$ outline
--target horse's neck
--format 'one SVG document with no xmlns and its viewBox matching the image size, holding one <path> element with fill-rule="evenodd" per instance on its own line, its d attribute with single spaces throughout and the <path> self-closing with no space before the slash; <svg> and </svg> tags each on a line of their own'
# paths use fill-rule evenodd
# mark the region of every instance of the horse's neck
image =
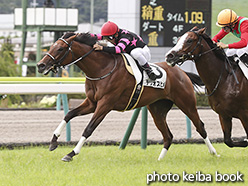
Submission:
<svg viewBox="0 0 248 186">
<path fill-rule="evenodd" d="M 91 77 L 99 77 L 106 72 L 108 67 L 111 63 L 111 59 L 114 57 L 111 58 L 111 56 L 105 53 L 98 51 L 93 51 L 92 53 L 75 64 L 88 76 Z M 76 47 L 77 49 L 75 53 L 75 58 L 77 59 L 79 58 L 88 52 L 92 49 L 91 47 L 84 44 L 81 44 L 77 43 L 78 46 Z M 74 48 L 73 51 L 74 53 Z"/>
<path fill-rule="evenodd" d="M 223 61 L 217 57 L 211 52 L 202 56 L 197 60 L 196 61 L 196 67 L 198 72 L 200 76 L 207 88 L 211 89 L 215 88 L 216 84 L 218 81 L 221 75 L 224 77 L 226 73 L 224 61 Z"/>
</svg>

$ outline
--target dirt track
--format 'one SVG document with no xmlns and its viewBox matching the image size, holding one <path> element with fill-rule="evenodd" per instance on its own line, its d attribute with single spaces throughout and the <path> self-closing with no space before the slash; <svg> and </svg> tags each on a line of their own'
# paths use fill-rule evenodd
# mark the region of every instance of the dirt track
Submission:
<svg viewBox="0 0 248 186">
<path fill-rule="evenodd" d="M 52 136 L 53 132 L 64 117 L 64 111 L 46 110 L 35 111 L 29 110 L 22 110 L 16 111 L 10 110 L 6 111 L 1 109 L 0 114 L 1 121 L 0 122 L 0 144 L 7 143 L 40 143 L 49 142 Z M 114 141 L 121 142 L 132 115 L 134 111 L 123 112 L 125 113 L 112 111 L 104 120 L 88 140 L 89 141 L 99 142 L 108 141 Z M 198 109 L 200 116 L 205 125 L 210 140 L 219 138 L 223 138 L 223 134 L 220 125 L 217 114 L 209 109 Z M 186 121 L 185 116 L 179 109 L 174 109 L 169 112 L 167 119 L 170 129 L 175 139 L 185 139 L 187 135 L 186 128 Z M 71 141 L 78 141 L 80 138 L 84 129 L 89 121 L 92 115 L 88 115 L 75 118 L 71 120 Z M 148 132 L 147 136 L 148 140 L 158 141 L 162 140 L 162 136 L 153 123 L 152 117 L 148 113 Z M 233 119 L 233 128 L 232 137 L 241 137 L 246 136 L 242 126 L 239 120 Z M 140 140 L 141 136 L 141 112 L 133 131 L 130 140 Z M 192 124 L 192 139 L 200 139 L 199 135 L 195 130 L 195 128 Z M 66 134 L 64 130 L 59 139 L 59 141 L 66 142 Z"/>
</svg>

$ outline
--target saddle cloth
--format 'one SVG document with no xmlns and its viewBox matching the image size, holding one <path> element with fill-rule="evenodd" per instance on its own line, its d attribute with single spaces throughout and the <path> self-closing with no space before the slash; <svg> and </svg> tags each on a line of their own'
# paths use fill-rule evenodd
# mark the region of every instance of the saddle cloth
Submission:
<svg viewBox="0 0 248 186">
<path fill-rule="evenodd" d="M 121 54 L 125 63 L 126 68 L 130 74 L 131 74 L 135 77 L 136 83 L 132 94 L 128 104 L 127 105 L 124 111 L 133 109 L 138 103 L 140 98 L 143 91 L 144 86 L 156 88 L 164 89 L 166 82 L 166 78 L 167 76 L 166 71 L 157 65 L 155 64 L 149 64 L 153 70 L 154 72 L 158 77 L 155 81 L 150 80 L 147 74 L 146 73 L 136 62 L 129 54 L 125 53 Z"/>
<path fill-rule="evenodd" d="M 165 70 L 157 65 L 153 63 L 149 63 L 150 67 L 152 68 L 154 72 L 158 77 L 155 81 L 150 80 L 147 74 L 136 62 L 129 54 L 125 53 L 124 54 L 124 55 L 126 59 L 124 60 L 125 62 L 126 67 L 129 73 L 133 75 L 135 78 L 137 83 L 139 83 L 142 79 L 142 75 L 143 77 L 143 85 L 146 86 L 156 88 L 164 89 L 166 82 L 167 75 Z"/>
<path fill-rule="evenodd" d="M 241 60 L 240 62 L 239 60 L 238 65 L 246 78 L 248 81 L 248 68 Z"/>
</svg>

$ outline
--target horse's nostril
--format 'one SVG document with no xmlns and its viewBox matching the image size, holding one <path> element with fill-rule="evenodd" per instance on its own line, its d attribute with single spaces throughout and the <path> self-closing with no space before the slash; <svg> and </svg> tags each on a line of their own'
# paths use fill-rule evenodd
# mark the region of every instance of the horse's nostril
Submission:
<svg viewBox="0 0 248 186">
<path fill-rule="evenodd" d="M 39 64 L 37 64 L 37 66 L 39 70 L 40 71 L 44 70 L 46 66 L 45 64 L 41 63 Z"/>
<path fill-rule="evenodd" d="M 171 53 L 167 55 L 168 60 L 169 59 L 173 59 L 174 57 L 175 56 Z"/>
</svg>

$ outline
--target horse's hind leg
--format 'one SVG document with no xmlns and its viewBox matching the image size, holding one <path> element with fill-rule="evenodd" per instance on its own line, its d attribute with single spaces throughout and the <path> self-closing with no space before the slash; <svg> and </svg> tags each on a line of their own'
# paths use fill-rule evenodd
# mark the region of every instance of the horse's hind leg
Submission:
<svg viewBox="0 0 248 186">
<path fill-rule="evenodd" d="M 183 100 L 179 98 L 175 103 L 190 119 L 193 123 L 196 128 L 196 131 L 200 134 L 203 139 L 209 150 L 210 154 L 217 155 L 215 148 L 212 145 L 207 135 L 207 133 L 204 127 L 204 123 L 201 121 L 198 113 L 196 107 L 196 100 L 194 96 L 191 95 L 195 95 L 193 93 L 190 95 L 184 97 L 187 97 L 187 100 Z"/>
<path fill-rule="evenodd" d="M 148 106 L 148 108 L 153 118 L 156 125 L 156 126 L 162 134 L 164 143 L 164 148 L 163 148 L 159 157 L 158 160 L 161 160 L 166 154 L 172 142 L 173 136 L 169 129 L 166 121 L 166 117 L 168 112 L 171 108 L 173 104 L 173 102 L 169 100 L 160 100 Z"/>
<path fill-rule="evenodd" d="M 58 138 L 60 135 L 62 131 L 68 122 L 73 118 L 77 116 L 84 115 L 94 112 L 95 108 L 95 104 L 90 101 L 90 100 L 86 98 L 84 102 L 81 105 L 74 109 L 68 112 L 64 118 L 54 132 L 52 139 L 50 143 L 50 145 L 49 150 L 51 151 L 55 150 L 58 146 L 58 141 L 57 143 Z"/>
</svg>

